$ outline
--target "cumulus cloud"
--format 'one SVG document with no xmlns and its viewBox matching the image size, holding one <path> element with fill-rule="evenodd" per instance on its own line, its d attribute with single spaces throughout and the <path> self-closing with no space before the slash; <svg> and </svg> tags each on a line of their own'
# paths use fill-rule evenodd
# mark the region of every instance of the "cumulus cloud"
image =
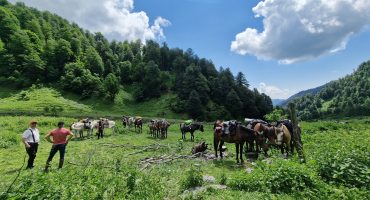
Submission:
<svg viewBox="0 0 370 200">
<path fill-rule="evenodd" d="M 266 85 L 268 84 L 262 82 L 258 85 L 260 86 L 257 88 L 259 92 L 267 94 L 269 96 L 274 99 L 287 99 L 291 94 L 290 90 L 286 89 L 282 89 L 276 86 L 270 85 Z"/>
<path fill-rule="evenodd" d="M 231 51 L 244 55 L 248 54 L 256 56 L 257 58 L 267 60 L 272 59 L 277 60 L 281 63 L 287 64 L 312 59 L 322 55 L 331 53 L 345 49 L 347 43 L 351 35 L 358 33 L 370 24 L 370 0 L 265 0 L 258 3 L 253 9 L 256 17 L 263 17 L 263 30 L 259 31 L 256 29 L 248 27 L 242 32 L 237 34 L 234 41 L 231 44 Z"/>
<path fill-rule="evenodd" d="M 153 25 L 149 25 L 149 18 L 144 11 L 136 12 L 133 11 L 134 7 L 134 0 L 105 0 L 101 1 L 83 0 L 22 0 L 26 5 L 43 10 L 48 10 L 76 23 L 82 27 L 93 32 L 101 32 L 109 38 L 111 39 L 124 40 L 130 40 L 130 41 L 139 39 L 143 41 L 151 39 L 161 40 L 165 38 L 163 27 L 170 26 L 170 21 L 161 17 L 157 17 L 154 21 Z M 11 0 L 13 3 L 20 0 Z"/>
</svg>

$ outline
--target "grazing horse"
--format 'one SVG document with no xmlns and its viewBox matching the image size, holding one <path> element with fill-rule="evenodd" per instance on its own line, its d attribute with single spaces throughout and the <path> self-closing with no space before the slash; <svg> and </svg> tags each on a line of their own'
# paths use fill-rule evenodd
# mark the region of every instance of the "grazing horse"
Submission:
<svg viewBox="0 0 370 200">
<path fill-rule="evenodd" d="M 186 132 L 190 132 L 191 134 L 191 141 L 194 141 L 194 132 L 197 130 L 201 130 L 199 131 L 204 132 L 203 125 L 199 123 L 193 123 L 189 125 L 186 125 L 183 123 L 180 124 L 180 128 L 182 135 L 182 139 L 186 140 L 185 139 L 185 136 Z"/>
<path fill-rule="evenodd" d="M 158 121 L 157 120 L 157 125 L 158 131 L 159 131 L 162 138 L 167 138 L 167 132 L 170 125 L 170 124 L 167 120 L 163 119 Z"/>
<path fill-rule="evenodd" d="M 281 153 L 284 154 L 284 148 L 286 148 L 286 152 L 288 157 L 289 153 L 293 153 L 293 147 L 291 133 L 287 127 L 283 124 L 280 124 L 278 128 L 276 128 L 277 132 L 277 145 L 279 145 L 281 149 Z"/>
<path fill-rule="evenodd" d="M 134 124 L 135 120 L 135 118 L 133 117 L 128 116 L 124 116 L 122 120 L 123 125 L 126 129 L 126 125 L 130 131 L 131 126 Z"/>
<path fill-rule="evenodd" d="M 134 122 L 135 132 L 142 133 L 142 128 L 143 122 L 142 118 L 138 117 L 139 118 L 135 118 Z"/>
<path fill-rule="evenodd" d="M 263 150 L 265 155 L 267 155 L 267 152 L 269 148 L 269 145 L 276 145 L 277 131 L 275 127 L 274 126 L 270 127 L 267 126 L 261 123 L 257 123 L 254 127 L 254 129 L 256 136 L 256 151 L 259 152 L 260 152 L 261 147 Z M 268 144 L 267 142 L 268 140 Z"/>
<path fill-rule="evenodd" d="M 226 135 L 223 135 L 222 130 L 215 122 L 214 137 L 214 147 L 216 159 L 218 156 L 217 152 L 219 149 L 220 153 L 220 157 L 223 158 L 222 149 L 222 147 L 225 142 L 230 143 L 235 143 L 236 149 L 236 160 L 238 164 L 239 162 L 239 156 L 242 163 L 243 161 L 242 155 L 243 153 L 243 145 L 254 132 L 253 130 L 242 126 L 240 122 L 238 122 L 234 124 L 229 126 L 229 129 L 230 133 Z"/>
<path fill-rule="evenodd" d="M 70 127 L 71 131 L 80 133 L 79 134 L 80 138 L 83 138 L 83 131 L 86 130 L 87 130 L 87 136 L 90 137 L 92 136 L 93 130 L 95 126 L 95 121 L 89 121 L 91 120 L 86 121 L 82 120 L 78 122 L 74 122 Z"/>
<path fill-rule="evenodd" d="M 150 121 L 148 125 L 149 129 L 149 132 L 152 137 L 156 137 L 157 135 L 158 130 L 157 123 L 158 120 L 154 119 L 150 120 Z"/>
</svg>

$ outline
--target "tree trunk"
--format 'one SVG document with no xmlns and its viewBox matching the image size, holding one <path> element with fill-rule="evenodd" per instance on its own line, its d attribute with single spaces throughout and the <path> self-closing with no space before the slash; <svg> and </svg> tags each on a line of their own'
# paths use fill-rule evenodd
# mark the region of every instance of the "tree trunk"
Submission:
<svg viewBox="0 0 370 200">
<path fill-rule="evenodd" d="M 289 106 L 289 112 L 290 118 L 292 122 L 293 126 L 293 134 L 294 144 L 296 149 L 298 153 L 299 159 L 300 157 L 300 162 L 304 163 L 306 162 L 303 148 L 303 144 L 301 140 L 301 130 L 299 126 L 298 125 L 298 121 L 296 113 L 295 104 L 293 103 L 289 103 L 288 108 Z"/>
</svg>

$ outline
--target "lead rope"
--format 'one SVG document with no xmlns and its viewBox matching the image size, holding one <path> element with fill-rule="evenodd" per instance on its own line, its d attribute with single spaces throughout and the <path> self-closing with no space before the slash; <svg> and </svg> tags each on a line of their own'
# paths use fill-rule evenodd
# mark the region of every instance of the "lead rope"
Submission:
<svg viewBox="0 0 370 200">
<path fill-rule="evenodd" d="M 16 181 L 20 175 L 21 171 L 24 166 L 27 155 L 28 154 L 25 154 L 22 165 L 18 170 L 18 174 L 17 175 L 13 181 L 9 186 L 6 192 L 4 192 L 6 193 L 1 196 L 6 197 L 7 197 L 7 195 L 10 191 L 13 185 Z"/>
</svg>

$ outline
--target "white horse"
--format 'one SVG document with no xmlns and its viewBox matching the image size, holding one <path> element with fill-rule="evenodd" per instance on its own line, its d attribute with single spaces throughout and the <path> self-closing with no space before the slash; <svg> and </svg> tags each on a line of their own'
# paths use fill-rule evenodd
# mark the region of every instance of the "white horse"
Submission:
<svg viewBox="0 0 370 200">
<path fill-rule="evenodd" d="M 124 123 L 123 124 L 125 128 L 127 126 L 130 131 L 131 126 L 133 125 L 135 121 L 135 117 L 125 116 L 124 115 L 123 120 Z"/>
<path fill-rule="evenodd" d="M 94 127 L 95 127 L 96 120 L 92 121 L 91 121 L 87 123 L 79 122 L 74 122 L 71 126 L 71 131 L 74 132 L 78 132 L 80 136 L 80 138 L 83 138 L 83 132 L 86 128 L 87 130 L 87 136 L 90 137 L 92 136 Z"/>
</svg>

